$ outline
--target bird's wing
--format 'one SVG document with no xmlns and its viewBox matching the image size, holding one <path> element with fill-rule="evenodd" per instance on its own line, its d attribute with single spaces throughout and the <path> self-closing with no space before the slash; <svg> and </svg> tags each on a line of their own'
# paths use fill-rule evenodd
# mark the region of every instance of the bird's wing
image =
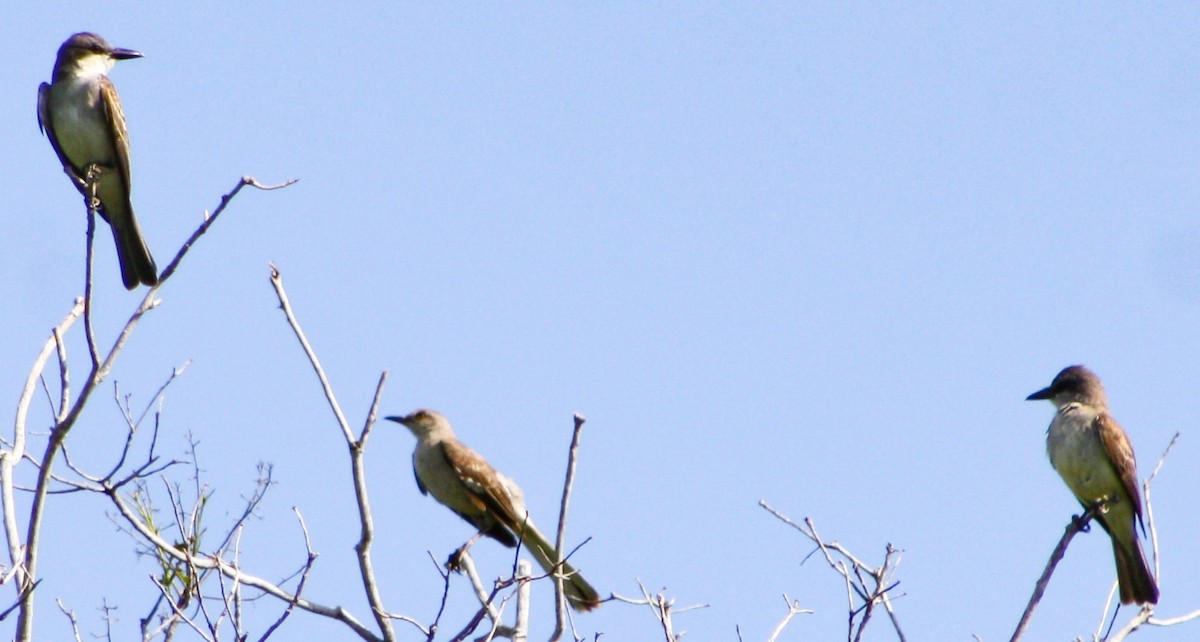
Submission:
<svg viewBox="0 0 1200 642">
<path fill-rule="evenodd" d="M 50 92 L 51 88 L 48 83 L 41 83 L 38 94 L 38 118 L 39 128 L 48 138 L 66 173 L 81 193 L 86 197 L 87 193 L 86 183 L 79 169 L 74 166 L 66 156 L 58 142 L 49 110 Z"/>
<path fill-rule="evenodd" d="M 416 482 L 418 488 L 423 495 L 428 495 L 428 491 L 426 487 L 423 483 L 417 471 L 416 462 L 417 454 L 415 450 L 412 457 L 413 461 L 413 470 L 414 478 Z"/>
<path fill-rule="evenodd" d="M 51 85 L 44 82 L 39 85 L 38 96 L 37 113 L 39 129 L 44 135 L 49 124 L 48 103 L 48 93 Z"/>
<path fill-rule="evenodd" d="M 1135 457 L 1131 443 L 1126 433 L 1111 415 L 1102 412 L 1095 420 L 1095 427 L 1106 452 L 1109 462 L 1120 479 L 1127 497 L 1121 499 L 1131 501 L 1139 523 L 1143 520 L 1143 512 L 1138 485 Z"/>
<path fill-rule="evenodd" d="M 123 185 L 125 194 L 129 194 L 130 178 L 130 150 L 125 118 L 115 87 L 106 76 L 100 76 L 100 94 L 103 113 L 109 124 L 108 130 L 113 134 L 112 148 L 115 156 L 114 163 Z"/>
<path fill-rule="evenodd" d="M 479 503 L 481 509 L 486 509 L 509 528 L 516 531 L 515 525 L 521 524 L 525 518 L 524 514 L 517 515 L 510 492 L 505 485 L 504 478 L 480 455 L 457 440 L 441 441 L 443 453 L 474 501 Z"/>
</svg>

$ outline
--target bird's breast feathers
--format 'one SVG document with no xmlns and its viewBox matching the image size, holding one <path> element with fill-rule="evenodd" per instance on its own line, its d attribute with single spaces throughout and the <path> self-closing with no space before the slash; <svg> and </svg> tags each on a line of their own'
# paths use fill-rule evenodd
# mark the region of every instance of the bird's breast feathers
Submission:
<svg viewBox="0 0 1200 642">
<path fill-rule="evenodd" d="M 1111 498 L 1121 491 L 1122 483 L 1109 459 L 1096 427 L 1097 412 L 1077 404 L 1071 404 L 1061 409 L 1051 424 L 1047 437 L 1047 450 L 1053 466 L 1081 502 L 1089 503 L 1106 496 Z"/>
<path fill-rule="evenodd" d="M 67 82 L 52 86 L 53 106 L 50 116 L 53 133 L 64 154 L 80 169 L 92 162 L 111 166 L 114 153 L 109 125 L 98 105 L 98 88 L 95 84 L 86 82 Z"/>
</svg>

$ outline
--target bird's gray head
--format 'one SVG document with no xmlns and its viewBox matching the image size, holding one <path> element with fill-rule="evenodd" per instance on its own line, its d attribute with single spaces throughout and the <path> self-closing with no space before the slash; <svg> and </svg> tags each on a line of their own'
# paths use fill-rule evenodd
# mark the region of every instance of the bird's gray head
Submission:
<svg viewBox="0 0 1200 642">
<path fill-rule="evenodd" d="M 102 37 L 94 33 L 82 32 L 73 35 L 62 44 L 58 52 L 55 68 L 55 74 L 90 75 L 106 73 L 118 60 L 144 57 L 142 53 L 133 50 L 113 47 Z"/>
<path fill-rule="evenodd" d="M 436 433 L 440 436 L 452 436 L 453 432 L 450 424 L 446 418 L 437 411 L 425 409 L 419 409 L 405 416 L 389 416 L 384 419 L 403 424 L 419 439 L 428 437 Z"/>
<path fill-rule="evenodd" d="M 1107 407 L 1106 395 L 1100 379 L 1092 372 L 1082 365 L 1073 365 L 1064 369 L 1055 377 L 1050 386 L 1042 389 L 1028 396 L 1026 400 L 1050 400 L 1057 408 L 1076 402 L 1092 406 L 1103 408 Z"/>
</svg>

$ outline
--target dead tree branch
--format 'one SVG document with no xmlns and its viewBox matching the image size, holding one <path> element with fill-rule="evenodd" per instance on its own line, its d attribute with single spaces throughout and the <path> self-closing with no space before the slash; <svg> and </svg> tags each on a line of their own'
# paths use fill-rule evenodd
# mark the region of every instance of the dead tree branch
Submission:
<svg viewBox="0 0 1200 642">
<path fill-rule="evenodd" d="M 892 580 L 902 558 L 902 551 L 888 544 L 885 549 L 884 561 L 879 567 L 873 567 L 865 563 L 838 542 L 825 540 L 816 532 L 814 520 L 806 516 L 803 524 L 796 523 L 767 504 L 764 500 L 760 500 L 759 505 L 782 522 L 796 529 L 813 542 L 821 553 L 829 566 L 842 577 L 846 587 L 848 607 L 847 638 L 855 642 L 860 641 L 877 605 L 882 607 L 889 618 L 898 639 L 902 642 L 906 639 L 892 605 L 890 593 L 900 582 Z"/>
</svg>

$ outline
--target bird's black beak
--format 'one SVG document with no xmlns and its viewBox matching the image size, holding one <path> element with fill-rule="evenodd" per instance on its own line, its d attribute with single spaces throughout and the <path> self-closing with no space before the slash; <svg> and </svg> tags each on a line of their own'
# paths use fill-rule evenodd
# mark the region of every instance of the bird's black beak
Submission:
<svg viewBox="0 0 1200 642">
<path fill-rule="evenodd" d="M 383 419 L 403 424 L 407 418 L 402 416 L 388 416 Z"/>
<path fill-rule="evenodd" d="M 128 49 L 118 48 L 114 48 L 110 53 L 111 57 L 119 60 L 140 58 L 145 56 L 140 52 Z"/>
<path fill-rule="evenodd" d="M 1053 393 L 1051 387 L 1047 387 L 1040 390 L 1029 395 L 1025 400 L 1047 400 L 1053 398 Z"/>
</svg>

